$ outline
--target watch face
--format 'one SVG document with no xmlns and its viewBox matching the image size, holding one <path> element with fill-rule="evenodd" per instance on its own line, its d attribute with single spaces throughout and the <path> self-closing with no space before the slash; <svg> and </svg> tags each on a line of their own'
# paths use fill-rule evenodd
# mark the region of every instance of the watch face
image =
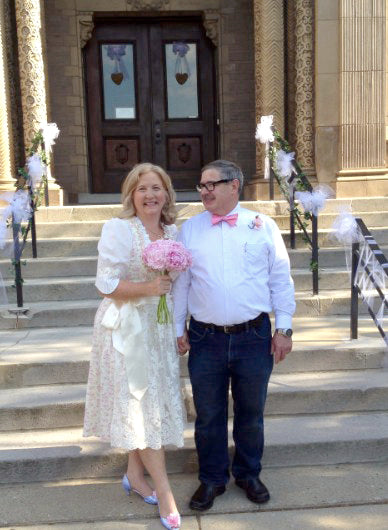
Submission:
<svg viewBox="0 0 388 530">
<path fill-rule="evenodd" d="M 293 330 L 291 329 L 287 329 L 286 331 L 286 335 L 289 337 L 291 337 L 293 333 Z"/>
</svg>

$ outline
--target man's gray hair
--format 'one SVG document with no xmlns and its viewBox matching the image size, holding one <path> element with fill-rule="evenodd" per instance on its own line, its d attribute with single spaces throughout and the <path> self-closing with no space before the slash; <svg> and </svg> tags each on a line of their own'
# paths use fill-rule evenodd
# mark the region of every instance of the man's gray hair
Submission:
<svg viewBox="0 0 388 530">
<path fill-rule="evenodd" d="M 239 194 L 242 190 L 244 177 L 241 168 L 232 162 L 224 160 L 216 160 L 204 166 L 201 171 L 202 176 L 203 172 L 209 169 L 213 169 L 218 170 L 220 174 L 222 179 L 232 180 L 236 179 L 239 180 L 239 189 L 238 187 Z"/>
</svg>

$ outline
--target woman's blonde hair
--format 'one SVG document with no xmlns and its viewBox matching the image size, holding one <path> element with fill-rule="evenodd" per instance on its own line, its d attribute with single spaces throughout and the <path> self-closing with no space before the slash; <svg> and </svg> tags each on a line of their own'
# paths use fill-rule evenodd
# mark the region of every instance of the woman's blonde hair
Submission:
<svg viewBox="0 0 388 530">
<path fill-rule="evenodd" d="M 163 224 L 170 225 L 174 223 L 176 218 L 176 209 L 175 205 L 176 195 L 169 175 L 159 166 L 149 163 L 141 163 L 134 166 L 125 179 L 122 186 L 122 197 L 123 211 L 117 216 L 120 218 L 129 218 L 136 215 L 136 213 L 133 202 L 133 194 L 137 186 L 142 175 L 151 171 L 157 174 L 161 180 L 166 193 L 166 202 L 161 213 L 161 221 Z"/>
</svg>

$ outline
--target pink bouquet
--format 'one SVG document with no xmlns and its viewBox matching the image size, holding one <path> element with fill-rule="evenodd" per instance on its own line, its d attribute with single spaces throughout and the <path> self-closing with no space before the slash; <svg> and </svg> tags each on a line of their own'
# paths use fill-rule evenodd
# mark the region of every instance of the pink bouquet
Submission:
<svg viewBox="0 0 388 530">
<path fill-rule="evenodd" d="M 182 243 L 173 240 L 165 239 L 161 239 L 150 243 L 144 250 L 142 256 L 144 264 L 151 269 L 160 271 L 161 275 L 172 271 L 179 272 L 185 271 L 192 263 L 192 257 L 190 252 L 186 249 Z M 157 322 L 160 324 L 166 324 L 171 322 L 171 316 L 169 312 L 166 300 L 166 295 L 161 295 L 157 311 Z"/>
</svg>

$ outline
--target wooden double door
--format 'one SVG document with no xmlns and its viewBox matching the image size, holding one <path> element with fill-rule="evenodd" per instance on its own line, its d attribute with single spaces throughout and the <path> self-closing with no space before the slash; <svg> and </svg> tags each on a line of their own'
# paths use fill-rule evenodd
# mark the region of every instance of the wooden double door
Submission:
<svg viewBox="0 0 388 530">
<path fill-rule="evenodd" d="M 213 55 L 213 46 L 206 36 L 200 20 L 141 20 L 97 23 L 92 36 L 85 49 L 86 86 L 89 147 L 92 187 L 93 193 L 116 193 L 120 191 L 122 180 L 136 163 L 149 161 L 165 168 L 172 178 L 176 190 L 193 190 L 198 180 L 201 166 L 217 157 L 216 106 Z"/>
</svg>

